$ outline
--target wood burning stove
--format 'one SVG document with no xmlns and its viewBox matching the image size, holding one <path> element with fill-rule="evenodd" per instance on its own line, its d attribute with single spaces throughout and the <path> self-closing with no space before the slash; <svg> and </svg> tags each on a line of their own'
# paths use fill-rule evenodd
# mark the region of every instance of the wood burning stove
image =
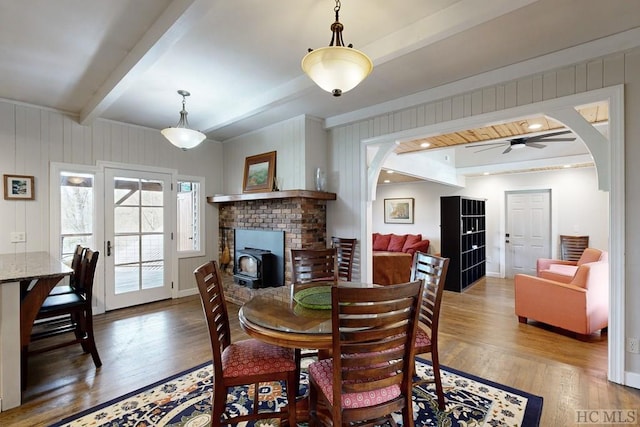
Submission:
<svg viewBox="0 0 640 427">
<path fill-rule="evenodd" d="M 270 286 L 277 282 L 276 265 L 276 256 L 271 251 L 267 250 L 252 248 L 245 248 L 237 251 L 237 256 L 234 271 L 234 282 L 250 288 L 258 288 Z"/>
<path fill-rule="evenodd" d="M 251 288 L 264 288 L 284 285 L 284 231 L 258 230 L 234 229 L 234 283 Z"/>
</svg>

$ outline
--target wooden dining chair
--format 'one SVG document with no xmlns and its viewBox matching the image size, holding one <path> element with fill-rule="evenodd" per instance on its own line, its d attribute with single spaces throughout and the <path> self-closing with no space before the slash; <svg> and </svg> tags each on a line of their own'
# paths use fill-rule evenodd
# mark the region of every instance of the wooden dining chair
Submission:
<svg viewBox="0 0 640 427">
<path fill-rule="evenodd" d="M 49 295 L 56 295 L 74 292 L 73 284 L 75 280 L 78 280 L 80 273 L 81 262 L 85 249 L 82 245 L 77 245 L 74 251 L 70 267 L 72 268 L 73 272 L 69 277 L 69 284 L 57 285 L 52 289 Z M 33 283 L 32 281 L 26 281 L 25 286 L 21 286 L 21 299 L 23 299 L 27 292 L 30 290 Z"/>
<path fill-rule="evenodd" d="M 446 276 L 450 258 L 445 258 L 420 252 L 416 252 L 414 256 L 411 274 L 411 280 L 423 280 L 424 284 L 422 302 L 419 315 L 420 326 L 417 332 L 415 341 L 416 355 L 430 353 L 432 362 L 433 378 L 421 378 L 414 380 L 414 385 L 433 383 L 435 386 L 439 410 L 445 410 L 445 401 L 441 378 L 438 351 L 438 329 L 440 310 Z"/>
<path fill-rule="evenodd" d="M 422 280 L 409 283 L 372 288 L 363 293 L 361 289 L 337 286 L 332 288 L 332 323 L 333 357 L 310 364 L 308 368 L 310 381 L 310 427 L 318 424 L 340 426 L 355 424 L 380 425 L 389 420 L 394 425 L 391 416 L 392 412 L 401 411 L 404 427 L 413 427 L 412 382 L 414 350 L 413 342 L 417 331 L 417 320 L 422 294 Z"/>
<path fill-rule="evenodd" d="M 58 295 L 68 293 L 72 293 L 75 288 L 74 286 L 76 281 L 79 280 L 81 263 L 86 248 L 79 244 L 75 248 L 71 264 L 71 268 L 73 269 L 73 274 L 69 278 L 69 285 L 58 285 L 53 288 L 49 295 Z"/>
<path fill-rule="evenodd" d="M 580 236 L 560 235 L 561 260 L 578 261 L 582 255 L 584 251 L 589 245 L 589 236 Z"/>
<path fill-rule="evenodd" d="M 212 400 L 212 426 L 240 423 L 244 421 L 278 417 L 288 422 L 289 426 L 296 426 L 295 397 L 297 393 L 296 368 L 293 350 L 266 343 L 255 339 L 247 339 L 231 343 L 230 324 L 220 271 L 216 262 L 212 261 L 198 267 L 194 272 L 207 322 L 211 343 L 214 386 Z M 287 405 L 279 412 L 258 412 L 259 404 L 259 382 L 284 381 L 286 385 Z M 253 385 L 253 409 L 251 413 L 230 418 L 222 419 L 225 409 L 228 388 L 241 385 Z"/>
<path fill-rule="evenodd" d="M 22 386 L 27 387 L 28 355 L 46 352 L 79 343 L 85 353 L 90 353 L 96 367 L 103 366 L 95 343 L 93 328 L 92 295 L 95 273 L 100 253 L 87 248 L 83 251 L 83 255 L 73 281 L 71 281 L 71 292 L 48 296 L 44 301 L 38 313 L 30 335 L 30 342 L 38 341 L 65 334 L 74 334 L 73 338 L 64 341 L 52 340 L 52 344 L 39 346 L 34 349 L 30 349 L 28 344 L 22 347 Z"/>
<path fill-rule="evenodd" d="M 292 275 L 291 298 L 293 302 L 296 292 L 305 288 L 314 286 L 319 282 L 330 282 L 336 285 L 339 279 L 338 273 L 339 271 L 338 265 L 337 248 L 329 248 L 327 249 L 291 249 L 291 271 Z M 300 372 L 302 358 L 318 357 L 318 352 L 314 349 L 295 349 L 295 357 L 298 375 Z"/>
<path fill-rule="evenodd" d="M 330 248 L 326 249 L 290 249 L 291 260 L 292 284 L 303 284 L 317 282 L 337 282 L 339 278 L 338 274 L 337 253 L 337 248 Z"/>
<path fill-rule="evenodd" d="M 333 236 L 332 239 L 332 247 L 336 248 L 338 276 L 339 280 L 346 281 L 351 281 L 353 264 L 357 239 L 353 238 L 342 238 Z"/>
</svg>

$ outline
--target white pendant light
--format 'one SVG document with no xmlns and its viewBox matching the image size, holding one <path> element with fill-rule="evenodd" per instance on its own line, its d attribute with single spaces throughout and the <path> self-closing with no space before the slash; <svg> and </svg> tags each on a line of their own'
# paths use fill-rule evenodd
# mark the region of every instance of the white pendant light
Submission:
<svg viewBox="0 0 640 427">
<path fill-rule="evenodd" d="M 353 48 L 351 44 L 345 47 L 342 36 L 343 26 L 339 21 L 340 0 L 336 0 L 335 13 L 335 22 L 331 25 L 332 37 L 330 46 L 313 50 L 309 48 L 309 52 L 302 60 L 302 69 L 314 82 L 324 90 L 338 96 L 352 89 L 365 79 L 373 69 L 373 64 L 369 57 L 360 51 Z"/>
<path fill-rule="evenodd" d="M 177 93 L 183 97 L 182 104 L 182 109 L 180 112 L 180 118 L 176 126 L 163 129 L 161 132 L 164 137 L 175 146 L 184 150 L 192 148 L 200 144 L 206 137 L 203 133 L 188 128 L 187 112 L 185 108 L 186 98 L 190 93 L 184 90 L 178 90 Z"/>
</svg>

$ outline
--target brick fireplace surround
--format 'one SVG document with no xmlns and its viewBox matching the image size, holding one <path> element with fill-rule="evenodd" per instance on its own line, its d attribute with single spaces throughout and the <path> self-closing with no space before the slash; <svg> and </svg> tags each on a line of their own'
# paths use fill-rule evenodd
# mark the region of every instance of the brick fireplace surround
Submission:
<svg viewBox="0 0 640 427">
<path fill-rule="evenodd" d="M 219 205 L 219 225 L 220 241 L 223 241 L 223 233 L 226 238 L 232 258 L 230 265 L 223 274 L 225 293 L 226 298 L 233 303 L 242 304 L 258 294 L 272 295 L 274 299 L 285 301 L 289 299 L 291 278 L 290 249 L 321 249 L 327 247 L 326 222 L 326 214 L 327 200 L 335 200 L 336 194 L 303 190 L 290 190 L 288 191 L 209 197 L 208 201 Z M 285 232 L 285 286 L 256 289 L 252 289 L 233 283 L 234 229 L 274 230 Z"/>
</svg>

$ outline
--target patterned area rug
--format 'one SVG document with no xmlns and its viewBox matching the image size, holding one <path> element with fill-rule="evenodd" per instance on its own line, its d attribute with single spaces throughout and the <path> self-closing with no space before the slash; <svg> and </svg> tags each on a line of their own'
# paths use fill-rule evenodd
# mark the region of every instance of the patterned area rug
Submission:
<svg viewBox="0 0 640 427">
<path fill-rule="evenodd" d="M 70 417 L 52 425 L 51 427 L 70 426 L 136 426 L 197 427 L 210 425 L 212 378 L 210 363 L 206 363 L 157 383 Z M 413 400 L 415 426 L 485 426 L 489 427 L 508 426 L 534 427 L 539 425 L 543 399 L 539 397 L 448 368 L 444 366 L 441 370 L 446 402 L 446 410 L 438 411 L 434 387 L 414 387 Z M 286 403 L 282 384 L 276 382 L 262 384 L 259 391 L 262 408 L 272 410 Z M 252 404 L 252 388 L 238 387 L 229 391 L 227 410 L 229 414 L 248 411 Z M 417 358 L 416 375 L 429 376 L 432 370 L 429 362 Z M 256 423 L 257 427 L 279 427 L 279 420 L 263 420 Z M 307 374 L 302 372 L 300 389 L 308 388 Z M 252 427 L 254 423 L 239 423 L 241 427 Z M 400 424 L 400 415 L 395 420 Z"/>
</svg>

